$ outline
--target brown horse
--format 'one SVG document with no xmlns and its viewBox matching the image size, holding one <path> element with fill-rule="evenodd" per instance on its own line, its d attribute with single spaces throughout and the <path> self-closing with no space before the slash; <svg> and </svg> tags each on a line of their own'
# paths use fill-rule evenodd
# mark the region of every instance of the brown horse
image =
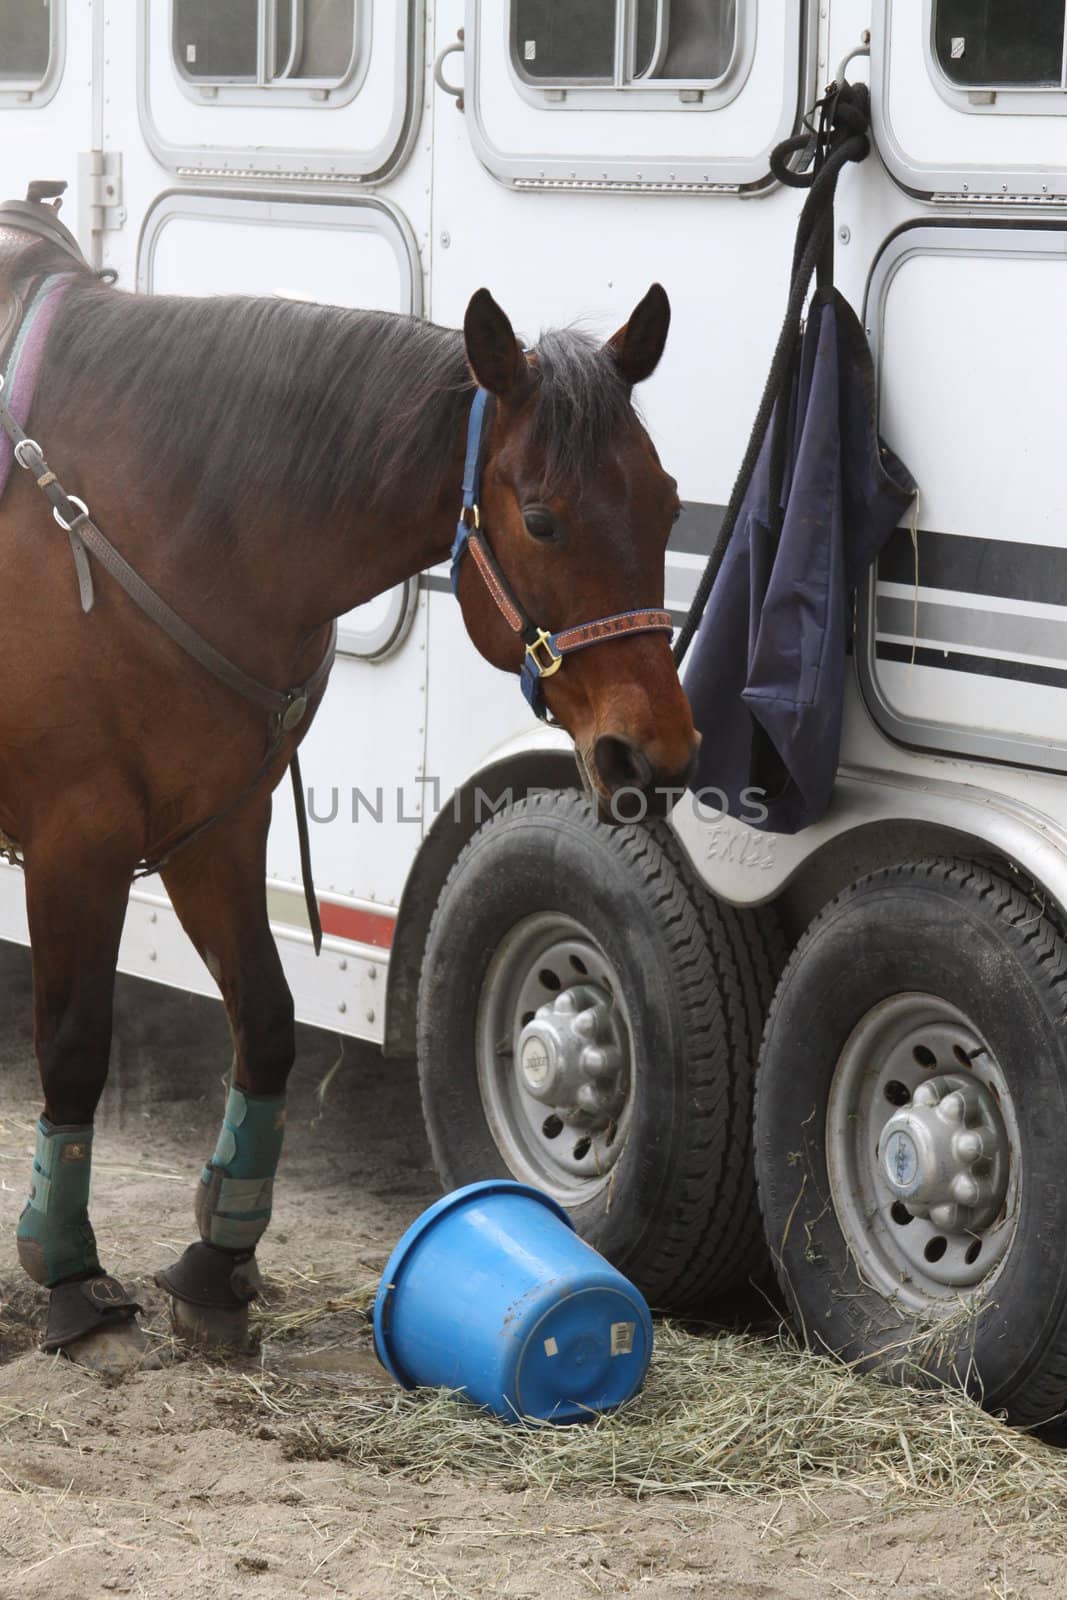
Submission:
<svg viewBox="0 0 1067 1600">
<path fill-rule="evenodd" d="M 473 295 L 462 334 L 407 317 L 253 298 L 186 299 L 125 294 L 77 268 L 52 325 L 28 428 L 55 474 L 159 596 L 245 672 L 278 689 L 310 678 L 329 645 L 331 619 L 447 557 L 455 530 L 471 405 L 478 384 L 493 397 L 482 446 L 479 530 L 491 560 L 458 564 L 458 596 L 471 640 L 493 666 L 515 673 L 525 658 L 524 638 L 493 585 L 502 574 L 508 601 L 553 632 L 663 603 L 664 553 L 678 498 L 631 403 L 631 389 L 657 367 L 669 326 L 667 295 L 656 285 L 603 347 L 574 332 L 549 332 L 527 353 L 487 290 Z M 264 884 L 271 793 L 311 717 L 281 739 L 261 777 L 267 716 L 193 661 L 94 561 L 95 605 L 83 612 L 71 548 L 29 472 L 16 472 L 0 504 L 0 653 L 0 826 L 23 854 L 33 958 L 35 1041 L 45 1099 L 29 1200 L 19 1225 L 20 1260 L 51 1292 L 47 1344 L 99 1368 L 128 1365 L 144 1347 L 132 1302 L 101 1267 L 87 1209 L 93 1114 L 107 1074 L 117 951 L 132 877 L 141 862 L 156 860 L 181 923 L 220 986 L 232 1025 L 236 1063 L 221 1135 L 196 1192 L 200 1241 L 162 1275 L 182 1327 L 204 1338 L 238 1335 L 256 1286 L 255 1246 L 267 1225 L 294 1045 L 292 1004 L 268 924 Z M 697 740 L 661 622 L 648 631 L 594 633 L 559 661 L 542 647 L 544 703 L 573 737 L 586 783 L 603 805 L 622 787 L 650 791 L 684 785 Z M 72 270 L 61 252 L 27 238 L 34 272 Z M 185 843 L 207 817 L 220 819 Z"/>
</svg>

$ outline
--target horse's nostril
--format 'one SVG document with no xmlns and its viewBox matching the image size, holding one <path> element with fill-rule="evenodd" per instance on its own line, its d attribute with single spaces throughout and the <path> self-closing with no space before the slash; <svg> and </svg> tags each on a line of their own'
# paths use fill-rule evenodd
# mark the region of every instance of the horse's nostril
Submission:
<svg viewBox="0 0 1067 1600">
<path fill-rule="evenodd" d="M 652 766 L 642 751 L 620 738 L 602 734 L 594 744 L 593 757 L 597 772 L 609 795 L 624 789 L 634 789 L 643 794 L 652 787 L 654 776 Z"/>
</svg>

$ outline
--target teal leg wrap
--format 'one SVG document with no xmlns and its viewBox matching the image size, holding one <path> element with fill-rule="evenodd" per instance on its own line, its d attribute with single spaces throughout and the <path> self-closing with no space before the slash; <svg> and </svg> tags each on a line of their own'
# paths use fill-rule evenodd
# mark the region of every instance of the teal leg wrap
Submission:
<svg viewBox="0 0 1067 1600">
<path fill-rule="evenodd" d="M 251 1098 L 235 1087 L 230 1087 L 222 1127 L 214 1155 L 204 1169 L 196 1199 L 196 1215 L 202 1238 L 209 1244 L 231 1251 L 252 1251 L 266 1229 L 271 1217 L 273 1182 L 283 1143 L 286 1097 Z"/>
<path fill-rule="evenodd" d="M 93 1127 L 54 1127 L 43 1119 L 39 1120 L 29 1196 L 17 1226 L 17 1250 L 22 1267 L 34 1281 L 49 1287 L 63 1280 L 101 1272 L 95 1238 L 88 1215 Z"/>
</svg>

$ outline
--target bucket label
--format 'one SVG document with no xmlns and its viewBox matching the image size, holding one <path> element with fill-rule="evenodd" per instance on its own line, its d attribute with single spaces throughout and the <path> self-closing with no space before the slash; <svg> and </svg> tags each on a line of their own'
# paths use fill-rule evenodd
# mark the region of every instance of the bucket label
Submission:
<svg viewBox="0 0 1067 1600">
<path fill-rule="evenodd" d="M 630 1354 L 633 1350 L 636 1324 L 632 1322 L 616 1322 L 611 1325 L 611 1333 L 610 1340 L 612 1357 Z"/>
<path fill-rule="evenodd" d="M 544 1349 L 546 1356 L 551 1357 L 558 1355 L 558 1343 L 554 1337 L 550 1337 L 544 1340 Z"/>
</svg>

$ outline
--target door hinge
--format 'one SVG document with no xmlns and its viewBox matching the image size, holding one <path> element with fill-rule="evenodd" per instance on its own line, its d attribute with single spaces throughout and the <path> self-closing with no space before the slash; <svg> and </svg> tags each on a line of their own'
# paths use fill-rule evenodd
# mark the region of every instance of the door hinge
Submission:
<svg viewBox="0 0 1067 1600">
<path fill-rule="evenodd" d="M 126 221 L 126 211 L 122 203 L 122 157 L 119 151 L 92 150 L 79 153 L 79 206 L 83 236 L 120 229 Z"/>
</svg>

